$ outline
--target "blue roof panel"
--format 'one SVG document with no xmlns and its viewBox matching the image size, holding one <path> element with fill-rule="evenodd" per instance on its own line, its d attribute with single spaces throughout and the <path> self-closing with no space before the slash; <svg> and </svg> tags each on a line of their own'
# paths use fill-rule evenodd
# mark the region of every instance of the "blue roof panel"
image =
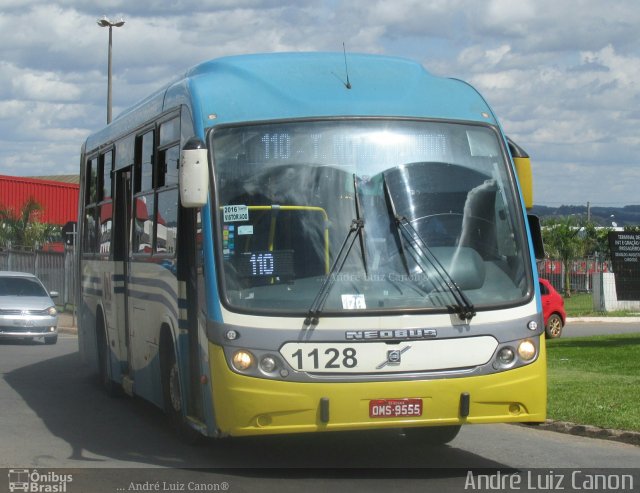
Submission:
<svg viewBox="0 0 640 493">
<path fill-rule="evenodd" d="M 496 123 L 486 102 L 471 86 L 461 81 L 433 76 L 418 63 L 404 59 L 362 54 L 346 54 L 346 61 L 351 89 L 347 88 L 347 78 L 343 53 L 279 53 L 220 58 L 198 65 L 186 73 L 194 100 L 199 101 L 201 114 L 206 118 L 211 114 L 217 114 L 216 123 L 328 116 L 387 116 L 455 119 Z"/>
<path fill-rule="evenodd" d="M 419 63 L 401 58 L 362 54 L 346 54 L 346 66 L 344 53 L 307 53 L 299 52 L 233 56 L 211 60 L 195 66 L 175 81 L 122 113 L 109 125 L 88 137 L 86 144 L 87 151 L 129 132 L 160 114 L 181 104 L 188 104 L 192 107 L 197 133 L 214 124 L 317 117 L 409 117 L 477 121 L 498 125 L 490 108 L 480 94 L 465 82 L 431 75 Z M 347 87 L 347 69 L 350 87 Z"/>
</svg>

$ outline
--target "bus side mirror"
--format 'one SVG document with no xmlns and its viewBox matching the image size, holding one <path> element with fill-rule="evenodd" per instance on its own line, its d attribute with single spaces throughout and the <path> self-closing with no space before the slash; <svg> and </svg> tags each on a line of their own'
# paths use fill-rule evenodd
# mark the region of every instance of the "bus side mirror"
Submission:
<svg viewBox="0 0 640 493">
<path fill-rule="evenodd" d="M 183 207 L 190 208 L 202 207 L 207 203 L 209 179 L 208 172 L 208 154 L 204 142 L 194 137 L 189 139 L 181 151 L 179 175 L 179 186 L 181 203 Z"/>
<path fill-rule="evenodd" d="M 545 254 L 543 241 L 540 222 L 538 216 L 529 214 L 527 215 L 529 226 L 535 257 L 536 259 L 540 260 L 545 258 Z"/>
</svg>

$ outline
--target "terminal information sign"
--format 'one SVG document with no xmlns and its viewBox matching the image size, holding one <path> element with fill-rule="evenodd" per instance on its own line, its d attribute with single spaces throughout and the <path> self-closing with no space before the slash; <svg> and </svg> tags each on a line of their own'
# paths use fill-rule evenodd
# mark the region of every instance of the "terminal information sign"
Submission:
<svg viewBox="0 0 640 493">
<path fill-rule="evenodd" d="M 640 300 L 640 234 L 629 232 L 610 232 L 608 237 L 612 262 L 615 275 L 615 279 L 617 299 L 623 301 L 636 301 Z"/>
</svg>

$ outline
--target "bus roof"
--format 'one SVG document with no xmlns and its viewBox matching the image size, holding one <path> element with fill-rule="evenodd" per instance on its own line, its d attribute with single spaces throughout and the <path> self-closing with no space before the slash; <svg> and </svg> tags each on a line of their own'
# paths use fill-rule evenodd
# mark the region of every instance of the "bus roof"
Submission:
<svg viewBox="0 0 640 493">
<path fill-rule="evenodd" d="M 230 56 L 204 62 L 188 70 L 182 77 L 118 116 L 107 133 L 113 137 L 150 119 L 153 115 L 189 101 L 197 127 L 205 128 L 215 124 L 315 117 L 406 117 L 448 119 L 497 124 L 491 109 L 475 89 L 463 81 L 433 76 L 418 63 L 406 59 L 376 55 L 359 54 L 343 53 L 311 53 L 299 52 Z M 88 140 L 87 149 L 106 140 L 105 129 Z"/>
</svg>

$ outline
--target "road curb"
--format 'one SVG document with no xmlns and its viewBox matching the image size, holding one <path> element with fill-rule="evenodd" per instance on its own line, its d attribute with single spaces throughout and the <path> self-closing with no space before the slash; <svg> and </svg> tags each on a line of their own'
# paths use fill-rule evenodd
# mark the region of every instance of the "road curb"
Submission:
<svg viewBox="0 0 640 493">
<path fill-rule="evenodd" d="M 615 323 L 636 323 L 640 322 L 640 317 L 636 316 L 624 317 L 608 317 L 604 316 L 602 317 L 567 317 L 566 323 L 587 322 Z"/>
<path fill-rule="evenodd" d="M 524 423 L 519 423 L 518 425 L 533 428 L 586 437 L 593 438 L 610 440 L 624 443 L 636 446 L 640 446 L 640 432 L 623 430 L 610 429 L 589 425 L 584 425 L 568 422 L 548 419 L 543 423 L 538 423 L 533 425 Z"/>
</svg>

